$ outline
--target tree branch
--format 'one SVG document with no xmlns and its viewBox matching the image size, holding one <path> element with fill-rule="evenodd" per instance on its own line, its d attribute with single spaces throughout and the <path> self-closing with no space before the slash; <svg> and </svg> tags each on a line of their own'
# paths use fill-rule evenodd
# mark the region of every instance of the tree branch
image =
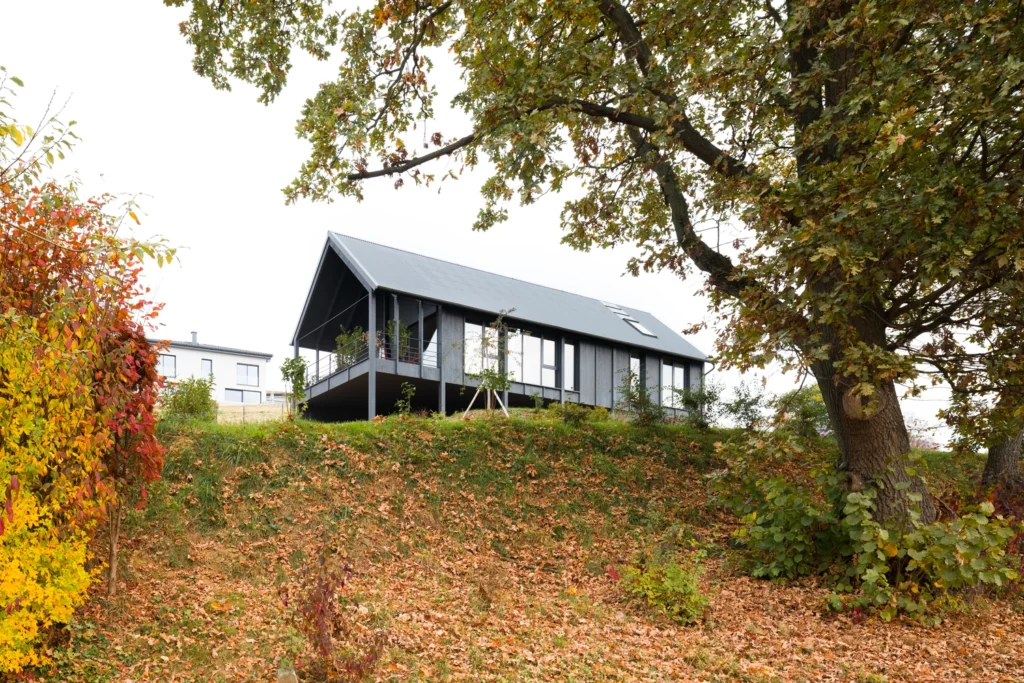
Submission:
<svg viewBox="0 0 1024 683">
<path fill-rule="evenodd" d="M 713 142 L 696 130 L 685 113 L 681 110 L 678 97 L 671 93 L 665 93 L 649 85 L 650 90 L 663 102 L 676 110 L 678 117 L 666 131 L 670 135 L 679 140 L 685 149 L 709 166 L 728 177 L 739 177 L 751 175 L 751 169 L 741 162 L 716 146 Z M 615 0 L 596 0 L 600 11 L 615 27 L 623 43 L 627 56 L 633 58 L 643 76 L 649 79 L 654 61 L 654 57 L 633 18 L 625 7 Z"/>
<path fill-rule="evenodd" d="M 427 154 L 417 157 L 410 158 L 374 171 L 364 171 L 350 174 L 345 177 L 347 181 L 356 181 L 403 173 L 416 167 L 440 157 L 450 154 L 469 145 L 478 139 L 479 134 L 474 132 L 447 145 Z"/>
<path fill-rule="evenodd" d="M 688 204 L 679 184 L 678 178 L 671 164 L 663 158 L 657 147 L 645 139 L 637 128 L 631 126 L 626 128 L 639 156 L 648 159 L 657 178 L 664 198 L 669 208 L 678 244 L 697 267 L 708 275 L 709 281 L 715 288 L 732 297 L 739 297 L 742 291 L 753 284 L 750 280 L 743 278 L 735 278 L 735 266 L 728 257 L 711 249 L 695 232 L 690 218 Z"/>
</svg>

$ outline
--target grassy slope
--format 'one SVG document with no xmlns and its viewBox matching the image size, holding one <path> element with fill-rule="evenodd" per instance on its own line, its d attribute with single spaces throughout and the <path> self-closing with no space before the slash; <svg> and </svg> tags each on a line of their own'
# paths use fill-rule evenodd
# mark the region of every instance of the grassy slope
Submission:
<svg viewBox="0 0 1024 683">
<path fill-rule="evenodd" d="M 646 434 L 612 421 L 571 429 L 547 419 L 520 418 L 462 422 L 390 419 L 376 424 L 164 427 L 163 440 L 170 448 L 164 481 L 153 491 L 150 506 L 129 520 L 124 565 L 126 587 L 114 601 L 97 596 L 73 627 L 72 643 L 58 652 L 57 681 L 196 681 L 271 680 L 279 659 L 304 657 L 302 641 L 287 624 L 277 588 L 291 580 L 322 540 L 347 559 L 354 571 L 347 592 L 358 640 L 382 628 L 389 644 L 377 673 L 381 680 L 916 680 L 969 678 L 999 680 L 1024 657 L 1023 621 L 1008 603 L 977 604 L 971 616 L 955 616 L 937 631 L 907 623 L 881 624 L 820 615 L 824 590 L 810 581 L 785 587 L 752 581 L 730 570 L 725 542 L 733 522 L 708 505 L 702 476 L 715 467 L 713 442 L 729 435 L 695 433 L 671 426 Z M 711 608 L 703 626 L 682 628 L 629 604 L 606 568 L 621 567 L 673 525 L 686 525 L 709 551 Z"/>
</svg>

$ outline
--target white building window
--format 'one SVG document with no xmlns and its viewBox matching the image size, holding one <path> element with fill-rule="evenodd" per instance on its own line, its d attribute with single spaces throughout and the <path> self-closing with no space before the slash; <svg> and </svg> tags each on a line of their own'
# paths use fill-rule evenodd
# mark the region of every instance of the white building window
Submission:
<svg viewBox="0 0 1024 683">
<path fill-rule="evenodd" d="M 201 359 L 201 374 L 204 379 L 209 377 L 213 375 L 213 363 L 212 359 Z"/>
<path fill-rule="evenodd" d="M 262 401 L 262 396 L 260 392 L 256 391 L 250 391 L 234 389 L 225 389 L 225 400 L 228 402 L 243 403 L 260 404 Z"/>
<path fill-rule="evenodd" d="M 158 362 L 157 370 L 159 374 L 166 378 L 172 379 L 176 377 L 176 356 L 167 354 L 160 354 Z"/>
<path fill-rule="evenodd" d="M 259 367 L 256 365 L 237 363 L 237 379 L 236 384 L 244 386 L 259 386 Z"/>
</svg>

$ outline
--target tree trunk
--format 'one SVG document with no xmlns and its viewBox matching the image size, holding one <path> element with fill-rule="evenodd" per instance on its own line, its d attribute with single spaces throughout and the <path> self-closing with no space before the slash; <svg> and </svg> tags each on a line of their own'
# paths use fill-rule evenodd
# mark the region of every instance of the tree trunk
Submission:
<svg viewBox="0 0 1024 683">
<path fill-rule="evenodd" d="M 120 530 L 122 518 L 122 506 L 117 503 L 111 503 L 109 507 L 108 517 L 109 525 L 109 543 L 107 595 L 110 597 L 116 596 L 117 588 L 118 556 Z"/>
<path fill-rule="evenodd" d="M 886 526 L 906 526 L 909 522 L 911 509 L 919 509 L 921 522 L 928 523 L 936 519 L 935 506 L 921 478 L 908 472 L 909 437 L 898 401 L 895 385 L 891 382 L 874 386 L 878 409 L 868 416 L 859 397 L 852 397 L 843 382 L 838 382 L 830 361 L 814 363 L 813 367 L 840 449 L 838 471 L 846 476 L 846 487 L 853 492 L 874 486 L 877 492 L 875 518 Z M 909 496 L 913 492 L 921 495 L 921 503 L 915 503 Z"/>
<path fill-rule="evenodd" d="M 987 461 L 982 477 L 982 486 L 1002 485 L 1021 481 L 1020 460 L 1022 444 L 1024 440 L 1024 430 L 1020 430 L 1015 436 L 1007 438 L 989 448 Z"/>
</svg>

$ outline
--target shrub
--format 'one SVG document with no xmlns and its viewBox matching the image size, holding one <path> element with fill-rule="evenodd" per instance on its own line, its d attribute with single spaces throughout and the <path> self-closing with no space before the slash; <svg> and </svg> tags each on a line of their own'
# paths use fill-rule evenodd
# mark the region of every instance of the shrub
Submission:
<svg viewBox="0 0 1024 683">
<path fill-rule="evenodd" d="M 831 434 L 831 423 L 820 390 L 816 385 L 792 390 L 772 399 L 771 406 L 779 416 L 785 427 L 803 437 L 823 437 Z"/>
<path fill-rule="evenodd" d="M 306 386 L 307 360 L 301 356 L 294 356 L 284 361 L 281 367 L 282 377 L 289 387 L 288 398 L 296 415 L 300 415 L 306 409 L 306 403 L 300 400 L 305 394 Z"/>
<path fill-rule="evenodd" d="M 177 383 L 166 388 L 161 398 L 163 412 L 166 417 L 173 419 L 189 419 L 207 422 L 215 421 L 217 417 L 218 407 L 216 402 L 213 398 L 213 384 L 211 379 L 194 377 L 184 379 Z"/>
<path fill-rule="evenodd" d="M 580 427 L 592 418 L 592 411 L 589 409 L 576 403 L 568 402 L 563 404 L 559 403 L 554 403 L 548 408 L 556 417 L 566 424 L 575 427 Z"/>
<path fill-rule="evenodd" d="M 747 430 L 754 430 L 764 421 L 764 410 L 767 403 L 767 399 L 763 390 L 744 382 L 733 388 L 732 400 L 724 402 L 724 410 L 730 416 L 737 426 Z"/>
<path fill-rule="evenodd" d="M 533 409 L 536 412 L 540 412 L 544 407 L 544 400 L 541 393 L 536 391 L 530 393 L 529 397 L 534 402 Z"/>
<path fill-rule="evenodd" d="M 883 528 L 874 518 L 876 489 L 846 491 L 828 468 L 813 474 L 811 479 L 802 483 L 779 474 L 781 463 L 802 455 L 793 436 L 782 431 L 727 444 L 720 449 L 730 468 L 716 477 L 713 485 L 719 500 L 743 517 L 744 526 L 735 533 L 743 544 L 742 557 L 745 567 L 754 577 L 789 578 L 826 572 L 837 590 L 828 601 L 833 610 L 850 608 L 877 613 L 885 621 L 902 612 L 929 623 L 938 622 L 937 610 L 956 602 L 961 590 L 985 586 L 999 587 L 1020 578 L 1006 555 L 1007 545 L 1020 529 L 996 515 L 991 504 L 987 502 L 951 521 L 922 524 L 914 511 L 903 528 Z"/>
<path fill-rule="evenodd" d="M 690 539 L 685 549 L 681 549 L 676 542 L 663 543 L 653 552 L 641 556 L 636 563 L 626 568 L 621 579 L 621 585 L 631 599 L 681 624 L 694 624 L 702 618 L 710 601 L 700 588 L 700 579 L 705 571 L 703 564 L 705 553 L 696 547 L 696 543 Z"/>
<path fill-rule="evenodd" d="M 338 565 L 328 553 L 326 545 L 321 544 L 317 550 L 315 560 L 303 569 L 293 589 L 281 588 L 281 598 L 284 606 L 291 610 L 290 619 L 295 628 L 305 636 L 316 658 L 311 673 L 318 680 L 334 681 L 343 680 L 361 680 L 375 668 L 382 652 L 383 640 L 382 634 L 375 634 L 362 652 L 350 647 L 356 634 L 349 613 L 339 601 L 339 594 L 345 588 L 350 571 L 347 565 Z"/>
<path fill-rule="evenodd" d="M 69 147 L 74 132 L 51 118 L 35 131 L 10 118 L 15 83 L 0 66 L 0 242 L 0 679 L 32 677 L 22 670 L 47 662 L 43 646 L 55 624 L 69 621 L 100 569 L 89 569 L 92 537 L 105 514 L 112 521 L 112 539 L 123 502 L 142 497 L 144 485 L 160 475 L 163 451 L 155 439 L 154 401 L 158 384 L 154 354 L 145 339 L 146 325 L 158 312 L 139 280 L 145 259 L 153 257 L 161 265 L 174 253 L 158 243 L 144 243 L 126 237 L 121 218 L 135 218 L 134 211 L 118 218 L 107 213 L 108 197 L 80 199 L 74 185 L 50 181 L 42 176 Z"/>
<path fill-rule="evenodd" d="M 400 415 L 410 415 L 412 408 L 412 400 L 416 392 L 416 387 L 412 383 L 406 382 L 401 383 L 401 390 L 402 398 L 398 399 L 395 404 L 396 413 Z"/>
<path fill-rule="evenodd" d="M 356 326 L 351 332 L 341 325 L 340 332 L 335 339 L 336 345 L 335 355 L 338 370 L 349 367 L 363 360 L 368 351 L 368 333 L 360 326 Z M 377 338 L 378 349 L 380 347 L 381 339 L 378 333 Z"/>
<path fill-rule="evenodd" d="M 713 382 L 705 382 L 696 389 L 688 387 L 682 389 L 674 388 L 679 407 L 683 408 L 687 413 L 683 423 L 697 429 L 706 430 L 716 426 L 718 421 L 722 417 L 723 407 L 721 401 L 722 388 L 721 384 Z"/>
<path fill-rule="evenodd" d="M 664 421 L 664 411 L 653 399 L 638 377 L 630 373 L 625 375 L 620 386 L 619 394 L 620 398 L 617 407 L 627 415 L 632 423 L 641 428 L 649 428 Z"/>
</svg>

